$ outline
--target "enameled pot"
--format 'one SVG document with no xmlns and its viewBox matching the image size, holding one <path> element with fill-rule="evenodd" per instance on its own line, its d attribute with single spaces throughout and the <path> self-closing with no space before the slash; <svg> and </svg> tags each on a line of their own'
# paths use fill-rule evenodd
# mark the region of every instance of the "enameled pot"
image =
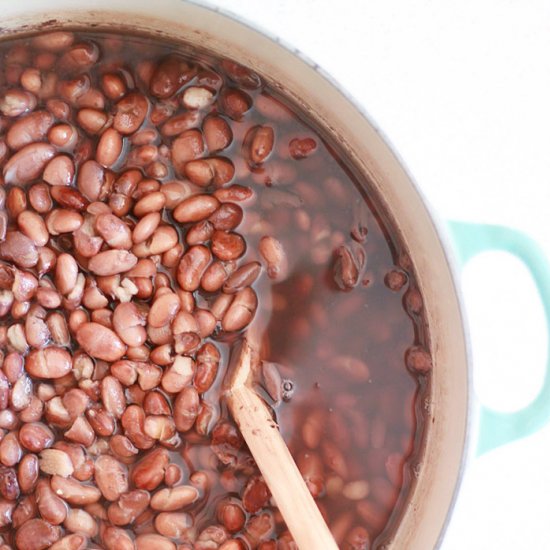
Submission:
<svg viewBox="0 0 550 550">
<path fill-rule="evenodd" d="M 205 6 L 176 0 L 95 0 L 84 2 L 77 0 L 20 0 L 2 5 L 1 34 L 7 36 L 43 29 L 65 27 L 146 32 L 159 37 L 188 43 L 212 54 L 228 57 L 253 69 L 309 113 L 316 123 L 340 143 L 361 174 L 370 181 L 372 190 L 390 222 L 409 250 L 416 268 L 419 285 L 425 301 L 434 366 L 426 405 L 431 414 L 417 479 L 389 548 L 424 550 L 437 546 L 454 499 L 464 460 L 469 416 L 469 367 L 466 335 L 456 284 L 441 234 L 416 187 L 396 156 L 364 113 L 323 73 L 300 54 L 252 27 Z"/>
</svg>

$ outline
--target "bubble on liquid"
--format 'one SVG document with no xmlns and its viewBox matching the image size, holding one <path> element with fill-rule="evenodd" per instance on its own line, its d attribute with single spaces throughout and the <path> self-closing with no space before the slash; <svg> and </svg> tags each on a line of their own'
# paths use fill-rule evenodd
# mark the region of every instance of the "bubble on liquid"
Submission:
<svg viewBox="0 0 550 550">
<path fill-rule="evenodd" d="M 293 381 L 289 379 L 284 379 L 282 382 L 282 397 L 285 402 L 286 402 L 290 401 L 295 391 L 295 385 Z"/>
</svg>

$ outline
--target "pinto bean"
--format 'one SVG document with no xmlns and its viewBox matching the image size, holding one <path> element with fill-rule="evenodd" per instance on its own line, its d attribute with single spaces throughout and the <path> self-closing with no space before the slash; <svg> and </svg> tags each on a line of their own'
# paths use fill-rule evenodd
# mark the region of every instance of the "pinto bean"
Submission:
<svg viewBox="0 0 550 550">
<path fill-rule="evenodd" d="M 160 534 L 170 538 L 179 538 L 186 534 L 193 525 L 193 521 L 191 515 L 184 513 L 162 512 L 155 517 L 155 528 Z"/>
<path fill-rule="evenodd" d="M 430 354 L 420 346 L 412 346 L 407 350 L 406 355 L 406 362 L 407 368 L 414 372 L 422 373 L 423 374 L 428 373 L 432 368 L 432 362 Z"/>
<path fill-rule="evenodd" d="M 51 550 L 85 550 L 88 542 L 87 538 L 82 534 L 78 534 L 74 533 L 65 536 L 57 541 L 51 546 Z"/>
<path fill-rule="evenodd" d="M 141 217 L 152 212 L 156 212 L 162 210 L 166 202 L 166 197 L 162 192 L 158 191 L 157 192 L 153 192 L 146 195 L 137 202 L 134 207 L 134 213 L 137 217 Z"/>
<path fill-rule="evenodd" d="M 150 238 L 159 225 L 161 218 L 161 213 L 154 211 L 156 212 L 151 212 L 144 215 L 135 226 L 132 233 L 132 239 L 135 245 L 143 242 Z"/>
<path fill-rule="evenodd" d="M 42 141 L 53 124 L 54 120 L 53 116 L 47 111 L 36 111 L 26 116 L 15 121 L 6 134 L 6 142 L 9 147 L 14 150 L 18 150 L 29 144 Z"/>
<path fill-rule="evenodd" d="M 0 466 L 0 493 L 3 498 L 9 501 L 13 501 L 17 500 L 20 494 L 20 490 L 16 473 L 14 469 Z"/>
<path fill-rule="evenodd" d="M 228 147 L 231 143 L 233 139 L 233 134 L 230 126 L 224 118 L 220 116 L 214 115 L 206 118 L 203 123 L 203 132 L 205 141 L 209 151 L 214 152 L 220 151 Z"/>
<path fill-rule="evenodd" d="M 33 306 L 29 310 L 25 322 L 25 333 L 28 344 L 33 347 L 38 348 L 42 348 L 46 346 L 51 336 L 47 325 L 45 321 L 46 311 L 39 306 Z"/>
<path fill-rule="evenodd" d="M 225 113 L 234 120 L 240 120 L 244 115 L 252 106 L 252 99 L 247 93 L 237 88 L 226 88 L 221 91 L 219 98 L 219 103 L 222 110 Z"/>
<path fill-rule="evenodd" d="M 105 189 L 112 184 L 111 176 L 104 167 L 94 160 L 86 160 L 80 168 L 77 180 L 77 185 L 79 190 L 85 198 L 91 201 L 96 201 L 102 197 L 105 193 Z"/>
<path fill-rule="evenodd" d="M 39 479 L 36 489 L 36 497 L 38 509 L 43 519 L 54 525 L 60 525 L 65 519 L 67 515 L 67 507 L 65 502 L 57 496 L 50 486 L 49 480 L 44 479 Z"/>
<path fill-rule="evenodd" d="M 146 434 L 144 428 L 145 418 L 145 414 L 142 408 L 136 405 L 131 405 L 126 408 L 121 419 L 121 423 L 124 429 L 126 435 L 132 443 L 134 445 L 139 449 L 150 449 L 154 444 L 154 440 Z"/>
<path fill-rule="evenodd" d="M 119 381 L 115 377 L 107 376 L 101 381 L 101 391 L 102 399 L 105 409 L 116 418 L 120 418 L 122 415 L 126 407 L 126 401 L 123 389 Z"/>
<path fill-rule="evenodd" d="M 39 183 L 31 186 L 28 192 L 29 200 L 30 205 L 39 213 L 42 214 L 50 211 L 53 205 L 52 199 L 50 195 L 50 189 L 48 185 L 43 183 Z"/>
<path fill-rule="evenodd" d="M 54 435 L 51 429 L 48 428 L 45 424 L 38 422 L 33 422 L 31 423 L 27 423 L 23 425 L 19 433 L 19 440 L 22 446 L 29 451 L 37 453 L 51 446 L 54 440 Z"/>
<path fill-rule="evenodd" d="M 100 455 L 95 462 L 95 471 L 94 476 L 97 484 L 104 497 L 110 501 L 115 501 L 119 499 L 121 495 L 128 491 L 128 475 L 127 468 L 120 462 L 114 458 L 108 455 Z"/>
<path fill-rule="evenodd" d="M 35 244 L 29 237 L 18 231 L 8 231 L 3 242 L 0 243 L 0 258 L 14 263 L 21 268 L 30 268 L 35 266 L 38 262 L 38 252 Z"/>
<path fill-rule="evenodd" d="M 63 70 L 72 72 L 84 70 L 97 62 L 99 55 L 99 48 L 94 42 L 82 42 L 77 44 L 73 44 L 69 49 L 64 52 L 58 62 L 58 66 Z"/>
<path fill-rule="evenodd" d="M 150 92 L 155 96 L 162 99 L 168 98 L 176 93 L 178 89 L 191 79 L 195 73 L 195 68 L 190 65 L 185 59 L 175 55 L 170 55 L 165 58 L 159 64 L 154 71 L 151 77 L 150 88 Z"/>
<path fill-rule="evenodd" d="M 81 74 L 80 76 L 70 80 L 63 80 L 58 82 L 58 90 L 61 97 L 70 103 L 75 104 L 79 97 L 83 96 L 90 88 L 90 84 L 91 84 L 89 76 L 85 74 Z"/>
<path fill-rule="evenodd" d="M 221 524 L 231 533 L 237 533 L 244 527 L 246 520 L 246 515 L 240 502 L 236 499 L 225 499 L 218 504 L 217 511 L 217 517 Z"/>
<path fill-rule="evenodd" d="M 66 452 L 56 449 L 44 449 L 40 454 L 39 466 L 41 471 L 47 474 L 54 475 L 59 475 L 62 477 L 69 477 L 74 471 L 74 467 L 70 457 Z M 29 457 L 34 455 L 25 455 Z"/>
<path fill-rule="evenodd" d="M 195 387 L 199 393 L 205 393 L 212 385 L 217 375 L 220 359 L 220 353 L 214 344 L 207 342 L 209 343 L 204 344 L 197 353 L 197 369 L 194 382 Z"/>
<path fill-rule="evenodd" d="M 324 471 L 323 464 L 320 458 L 317 454 L 310 452 L 302 452 L 297 459 L 297 465 L 311 494 L 315 498 L 319 496 L 324 489 Z"/>
<path fill-rule="evenodd" d="M 139 489 L 145 489 L 151 491 L 160 485 L 164 477 L 165 470 L 169 463 L 169 456 L 167 451 L 162 448 L 158 448 L 150 452 L 137 463 L 132 471 L 131 478 L 135 486 Z"/>
<path fill-rule="evenodd" d="M 67 208 L 81 211 L 85 209 L 88 204 L 87 199 L 77 190 L 71 187 L 56 185 L 51 188 L 50 192 L 53 199 L 61 206 Z"/>
<path fill-rule="evenodd" d="M 197 416 L 199 412 L 199 398 L 197 390 L 192 386 L 186 386 L 178 395 L 174 403 L 174 410 L 173 415 L 177 430 L 183 432 L 189 431 L 192 428 Z"/>
<path fill-rule="evenodd" d="M 181 134 L 173 141 L 171 151 L 171 159 L 175 169 L 178 173 L 183 174 L 186 163 L 202 156 L 205 148 L 203 137 L 201 132 L 195 129 L 191 129 L 185 131 Z"/>
<path fill-rule="evenodd" d="M 18 226 L 25 235 L 32 240 L 36 246 L 42 246 L 46 245 L 49 239 L 49 234 L 46 225 L 41 217 L 37 214 L 29 210 L 25 210 L 20 213 L 17 219 Z"/>
<path fill-rule="evenodd" d="M 148 323 L 153 327 L 161 327 L 171 322 L 181 307 L 181 303 L 176 293 L 166 293 L 156 299 L 151 306 L 148 317 Z"/>
<path fill-rule="evenodd" d="M 144 327 L 146 323 L 146 317 L 137 307 L 134 303 L 129 302 L 120 304 L 114 309 L 113 320 L 113 326 L 116 332 L 123 342 L 129 346 L 133 347 L 142 345 L 146 339 L 146 331 Z"/>
<path fill-rule="evenodd" d="M 288 270 L 288 260 L 283 245 L 275 238 L 269 236 L 265 236 L 260 240 L 259 249 L 260 253 L 267 264 L 267 271 L 270 278 L 277 280 L 282 280 L 287 276 Z"/>
<path fill-rule="evenodd" d="M 267 485 L 261 477 L 253 476 L 248 481 L 244 489 L 242 496 L 242 503 L 245 510 L 250 513 L 256 513 L 262 509 L 268 502 L 271 496 Z"/>
<path fill-rule="evenodd" d="M 51 144 L 63 149 L 68 150 L 72 149 L 76 145 L 78 138 L 78 134 L 75 128 L 68 124 L 58 124 L 51 127 L 47 134 L 48 140 Z"/>
<path fill-rule="evenodd" d="M 185 164 L 184 171 L 185 176 L 193 183 L 202 187 L 207 187 L 213 184 L 219 187 L 230 182 L 235 173 L 235 168 L 231 160 L 220 157 L 209 158 L 189 161 Z"/>
<path fill-rule="evenodd" d="M 203 530 L 200 534 L 195 544 L 195 548 L 198 550 L 205 550 L 215 545 L 216 548 L 221 548 L 224 543 L 228 541 L 229 535 L 223 526 L 216 525 L 211 525 Z"/>
<path fill-rule="evenodd" d="M 70 342 L 70 336 L 68 327 L 64 316 L 58 312 L 54 312 L 47 317 L 46 322 L 53 342 L 60 346 L 68 346 Z M 37 297 L 40 303 L 40 297 L 39 293 L 41 289 L 38 290 Z M 53 307 L 58 307 L 58 305 L 54 305 Z"/>
<path fill-rule="evenodd" d="M 180 181 L 172 181 L 163 184 L 160 190 L 165 196 L 166 199 L 165 208 L 172 210 L 181 202 L 186 198 L 195 193 L 191 188 L 190 184 Z"/>
<path fill-rule="evenodd" d="M 115 502 L 110 505 L 107 512 L 109 520 L 115 525 L 119 526 L 131 523 L 145 511 L 149 505 L 150 497 L 148 492 L 143 490 L 134 490 L 124 494 Z"/>
<path fill-rule="evenodd" d="M 183 485 L 172 488 L 167 488 L 159 490 L 152 496 L 150 505 L 155 510 L 165 512 L 169 512 L 179 510 L 194 503 L 199 497 L 199 492 L 195 487 L 188 485 Z"/>
<path fill-rule="evenodd" d="M 212 103 L 215 94 L 207 88 L 196 86 L 190 86 L 183 92 L 181 100 L 184 107 L 188 109 L 195 109 L 199 110 L 204 109 Z"/>
<path fill-rule="evenodd" d="M 125 250 L 118 250 L 115 249 L 102 252 L 91 258 L 88 264 L 88 269 L 97 275 L 104 276 L 114 275 L 126 272 L 133 268 L 137 263 L 137 257 L 132 253 Z"/>
<path fill-rule="evenodd" d="M 95 537 L 98 532 L 98 526 L 94 518 L 87 511 L 80 509 L 69 509 L 67 516 L 64 522 L 64 526 L 67 531 L 75 533 L 79 533 L 91 538 Z"/>
<path fill-rule="evenodd" d="M 70 157 L 63 155 L 58 155 L 48 162 L 45 168 L 42 176 L 44 180 L 51 185 L 60 186 L 67 186 L 71 184 L 73 180 L 75 170 L 73 162 Z"/>
<path fill-rule="evenodd" d="M 196 127 L 200 120 L 201 115 L 197 112 L 187 111 L 187 112 L 170 117 L 164 123 L 161 128 L 161 132 L 164 136 L 169 137 L 177 136 L 187 130 Z"/>
<path fill-rule="evenodd" d="M 75 249 L 83 258 L 89 258 L 98 254 L 103 244 L 103 239 L 96 234 L 93 225 L 93 218 L 89 217 L 85 217 L 84 222 L 78 230 L 73 234 L 73 238 Z"/>
<path fill-rule="evenodd" d="M 25 146 L 12 156 L 4 166 L 3 171 L 4 179 L 5 183 L 12 183 L 23 184 L 28 183 L 37 178 L 41 175 L 47 163 L 52 159 L 55 154 L 55 150 L 51 145 L 43 143 L 32 143 Z"/>
<path fill-rule="evenodd" d="M 205 271 L 201 279 L 201 287 L 208 292 L 215 292 L 221 289 L 226 280 L 231 274 L 235 267 L 235 262 L 229 262 L 213 261 Z"/>
<path fill-rule="evenodd" d="M 53 31 L 55 32 L 42 33 L 32 38 L 32 45 L 37 49 L 42 50 L 42 49 L 50 51 L 58 52 L 63 50 L 72 45 L 74 41 L 74 35 L 72 32 L 60 31 Z"/>
<path fill-rule="evenodd" d="M 24 548 L 27 550 L 43 550 L 52 546 L 61 536 L 61 531 L 59 527 L 54 526 L 42 519 L 30 519 L 23 524 L 17 531 L 15 535 L 15 543 L 18 548 Z"/>
<path fill-rule="evenodd" d="M 172 226 L 164 225 L 158 227 L 147 241 L 134 245 L 132 251 L 137 257 L 141 258 L 158 254 L 163 254 L 178 244 L 178 235 L 175 229 Z"/>
<path fill-rule="evenodd" d="M 214 227 L 211 222 L 207 220 L 203 220 L 193 225 L 188 231 L 186 237 L 186 242 L 191 246 L 199 244 L 203 244 L 209 241 L 214 232 Z"/>
<path fill-rule="evenodd" d="M 257 262 L 250 262 L 237 269 L 234 273 L 229 276 L 223 285 L 223 292 L 231 294 L 238 292 L 247 286 L 250 286 L 254 283 L 261 272 L 261 265 Z"/>
<path fill-rule="evenodd" d="M 55 281 L 57 289 L 63 294 L 69 294 L 76 286 L 78 274 L 78 265 L 75 259 L 69 254 L 64 253 L 59 255 L 56 265 Z"/>
<path fill-rule="evenodd" d="M 209 218 L 209 220 L 213 225 L 216 230 L 222 230 L 226 231 L 234 229 L 240 224 L 243 218 L 243 212 L 241 207 L 236 204 L 229 202 L 221 204 L 221 205 Z"/>
<path fill-rule="evenodd" d="M 0 112 L 7 117 L 16 117 L 20 115 L 33 110 L 37 104 L 37 100 L 35 96 L 29 92 L 18 89 L 12 89 L 6 91 L 0 98 Z"/>
<path fill-rule="evenodd" d="M 235 260 L 243 255 L 246 249 L 246 245 L 244 239 L 239 234 L 231 232 L 216 230 L 212 236 L 211 245 L 212 253 L 218 258 L 223 261 Z"/>
<path fill-rule="evenodd" d="M 178 283 L 183 290 L 193 292 L 199 287 L 202 276 L 211 259 L 211 254 L 209 249 L 202 245 L 198 245 L 190 248 L 183 256 L 178 267 L 177 276 Z"/>
<path fill-rule="evenodd" d="M 15 218 L 23 211 L 27 208 L 27 198 L 25 192 L 22 188 L 18 187 L 12 187 L 8 192 L 4 202 L 8 214 L 14 218 Z"/>
<path fill-rule="evenodd" d="M 10 432 L 0 441 L 0 462 L 5 466 L 13 466 L 19 463 L 23 454 L 23 450 L 19 442 L 17 432 Z"/>
<path fill-rule="evenodd" d="M 109 128 L 103 132 L 97 146 L 96 159 L 102 166 L 111 167 L 116 164 L 122 152 L 123 146 L 123 140 L 121 135 L 115 128 Z"/>
<path fill-rule="evenodd" d="M 19 486 L 22 493 L 27 494 L 34 491 L 39 475 L 39 462 L 37 456 L 32 453 L 27 453 L 22 459 L 18 466 L 18 470 L 17 474 Z"/>
<path fill-rule="evenodd" d="M 106 549 L 109 550 L 135 550 L 135 544 L 133 540 L 127 532 L 121 528 L 109 526 L 105 528 L 102 533 L 102 539 Z"/>
<path fill-rule="evenodd" d="M 127 224 L 118 217 L 111 214 L 102 214 L 97 216 L 95 222 L 95 230 L 105 241 L 111 248 L 127 250 L 132 246 L 132 242 L 131 231 Z"/>
<path fill-rule="evenodd" d="M 46 216 L 46 225 L 50 234 L 53 235 L 59 235 L 65 233 L 72 233 L 78 230 L 84 222 L 83 216 L 79 213 L 75 211 L 67 209 L 54 209 Z"/>
<path fill-rule="evenodd" d="M 117 434 L 110 438 L 109 443 L 110 449 L 115 455 L 124 459 L 132 457 L 138 453 L 138 450 L 127 437 L 119 434 Z"/>
<path fill-rule="evenodd" d="M 85 485 L 70 477 L 66 478 L 57 475 L 53 475 L 51 479 L 51 486 L 56 495 L 70 504 L 76 506 L 82 506 L 100 501 L 101 493 L 99 489 L 90 485 Z"/>
<path fill-rule="evenodd" d="M 254 317 L 257 308 L 258 302 L 256 294 L 250 287 L 246 287 L 235 295 L 234 299 L 224 315 L 222 321 L 222 328 L 226 331 L 235 331 L 240 330 L 248 325 Z"/>
<path fill-rule="evenodd" d="M 346 349 L 353 335 L 328 329 L 343 320 L 354 325 L 365 304 L 361 288 L 382 277 L 421 338 L 388 365 L 406 378 L 428 376 L 433 361 L 418 327 L 425 309 L 407 253 L 399 251 L 394 266 L 366 271 L 367 249 L 384 255 L 384 228 L 367 226 L 372 216 L 367 203 L 355 191 L 316 133 L 294 123 L 293 113 L 263 88 L 260 77 L 245 67 L 223 59 L 207 69 L 175 53 L 160 59 L 158 50 L 140 42 L 132 46 L 142 61 L 133 63 L 124 39 L 115 36 L 82 41 L 77 33 L 61 31 L 4 46 L 3 88 L 0 92 L 0 156 L 4 188 L 0 187 L 0 328 L 0 545 L 29 548 L 134 550 L 156 546 L 172 550 L 217 548 L 229 550 L 289 548 L 295 545 L 278 512 L 270 509 L 271 497 L 238 430 L 219 401 L 229 349 L 254 320 L 260 296 L 271 294 L 261 313 L 269 328 L 261 343 L 262 357 L 285 355 L 284 328 L 300 339 L 319 339 L 309 362 L 326 364 L 316 401 L 299 399 L 293 406 L 296 427 L 292 450 L 304 478 L 341 546 L 354 549 L 370 544 L 383 529 L 394 506 L 412 444 L 403 429 L 415 398 L 388 384 L 369 413 L 357 392 L 375 373 L 376 357 L 367 365 L 361 353 L 333 353 L 334 339 Z M 295 366 L 262 361 L 258 382 L 274 409 L 293 399 Z M 399 316 L 389 323 L 382 321 L 366 327 L 370 340 L 386 348 L 401 325 Z M 340 383 L 327 402 L 322 395 L 329 376 L 337 376 Z M 336 514 L 334 504 L 344 498 L 350 509 Z M 350 292 L 332 294 L 325 283 Z M 206 524 L 196 523 L 196 514 L 205 514 Z"/>
<path fill-rule="evenodd" d="M 161 384 L 163 389 L 172 393 L 178 393 L 192 381 L 195 373 L 195 363 L 191 358 L 183 356 L 176 356 L 172 364 L 168 369 L 164 371 Z"/>
<path fill-rule="evenodd" d="M 115 332 L 100 324 L 91 322 L 92 323 L 84 323 L 79 326 L 76 333 L 76 338 L 80 346 L 92 357 L 106 361 L 115 361 L 121 358 L 126 351 L 126 347 Z"/>
<path fill-rule="evenodd" d="M 249 153 L 252 163 L 257 164 L 263 163 L 269 156 L 273 150 L 274 142 L 274 133 L 273 128 L 266 126 L 259 126 L 253 130 L 253 134 L 250 139 Z"/>
<path fill-rule="evenodd" d="M 114 129 L 118 131 L 120 134 L 127 135 L 134 133 L 139 129 L 145 119 L 149 105 L 147 98 L 139 92 L 131 92 L 122 98 L 116 105 L 116 112 L 113 124 Z"/>
<path fill-rule="evenodd" d="M 70 354 L 62 348 L 50 346 L 44 349 L 32 350 L 27 357 L 25 364 L 25 368 L 30 375 L 37 378 L 54 379 L 60 378 L 69 373 L 72 367 L 72 363 Z"/>
</svg>

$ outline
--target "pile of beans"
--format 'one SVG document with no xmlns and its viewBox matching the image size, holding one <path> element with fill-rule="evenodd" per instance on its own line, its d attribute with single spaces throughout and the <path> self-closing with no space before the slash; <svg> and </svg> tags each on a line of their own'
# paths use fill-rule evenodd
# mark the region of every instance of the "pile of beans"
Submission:
<svg viewBox="0 0 550 550">
<path fill-rule="evenodd" d="M 320 134 L 274 95 L 257 75 L 231 61 L 184 55 L 176 46 L 140 37 L 104 34 L 55 32 L 0 43 L 0 316 L 0 549 L 219 550 L 280 550 L 296 548 L 266 486 L 223 401 L 223 381 L 231 353 L 250 325 L 263 334 L 258 391 L 273 409 L 284 436 L 341 549 L 374 549 L 389 539 L 412 484 L 425 423 L 419 403 L 432 363 L 426 348 L 422 298 L 416 287 L 411 261 L 379 217 L 365 193 Z"/>
</svg>

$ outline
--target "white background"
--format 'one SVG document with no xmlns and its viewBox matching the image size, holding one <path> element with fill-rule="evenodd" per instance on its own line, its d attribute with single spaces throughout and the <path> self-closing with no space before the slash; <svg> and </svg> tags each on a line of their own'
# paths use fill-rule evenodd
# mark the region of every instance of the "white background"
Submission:
<svg viewBox="0 0 550 550">
<path fill-rule="evenodd" d="M 216 0 L 215 4 L 254 22 L 306 53 L 337 79 L 365 108 L 399 153 L 440 218 L 493 223 L 514 227 L 537 239 L 550 258 L 550 4 L 545 0 L 364 0 Z M 531 401 L 540 387 L 547 359 L 547 329 L 534 285 L 522 263 L 506 254 L 492 252 L 476 258 L 464 269 L 462 285 L 472 334 L 475 390 L 482 402 L 500 410 L 517 410 Z M 550 549 L 550 427 L 526 439 L 507 445 L 473 461 L 469 466 L 442 550 Z"/>
</svg>

